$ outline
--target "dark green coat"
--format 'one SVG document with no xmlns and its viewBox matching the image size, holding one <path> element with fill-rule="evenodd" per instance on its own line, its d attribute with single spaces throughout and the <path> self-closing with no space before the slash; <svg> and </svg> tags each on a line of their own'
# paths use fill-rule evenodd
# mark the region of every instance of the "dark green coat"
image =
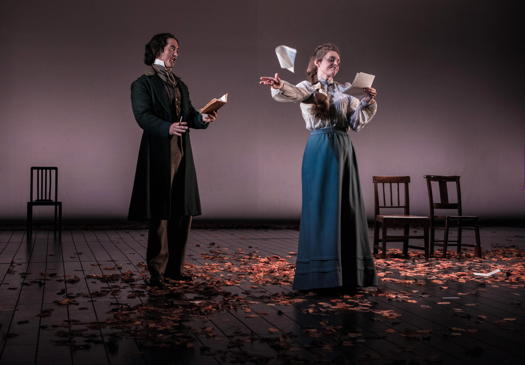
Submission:
<svg viewBox="0 0 525 365">
<path fill-rule="evenodd" d="M 201 210 L 195 169 L 190 141 L 189 130 L 183 134 L 182 140 L 184 154 L 180 165 L 173 182 L 173 190 L 170 185 L 170 141 L 169 128 L 172 122 L 178 121 L 180 116 L 176 115 L 175 109 L 169 102 L 163 81 L 152 71 L 140 77 L 131 84 L 131 97 L 133 113 L 140 127 L 144 130 L 141 141 L 133 189 L 128 216 L 129 220 L 166 219 L 176 215 L 189 215 L 193 216 L 201 214 Z M 177 78 L 181 94 L 181 108 L 182 120 L 187 122 L 189 127 L 201 129 L 207 128 L 208 124 L 203 122 L 201 114 L 192 106 L 187 86 Z"/>
</svg>

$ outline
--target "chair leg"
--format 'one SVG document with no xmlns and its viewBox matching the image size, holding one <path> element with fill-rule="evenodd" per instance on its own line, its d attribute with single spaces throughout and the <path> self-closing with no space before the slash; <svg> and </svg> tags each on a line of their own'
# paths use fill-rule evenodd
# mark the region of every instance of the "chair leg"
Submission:
<svg viewBox="0 0 525 365">
<path fill-rule="evenodd" d="M 435 245 L 435 227 L 431 222 L 429 231 L 430 231 L 429 255 L 432 256 L 434 255 Z"/>
<path fill-rule="evenodd" d="M 477 256 L 481 258 L 482 257 L 482 253 L 481 246 L 480 237 L 479 226 L 477 222 L 476 221 L 475 230 L 476 246 Z"/>
<path fill-rule="evenodd" d="M 403 240 L 403 255 L 406 259 L 408 256 L 408 245 L 409 241 L 410 225 L 408 224 L 407 223 L 404 227 L 403 231 L 404 235 Z"/>
<path fill-rule="evenodd" d="M 61 241 L 62 231 L 62 204 L 59 204 L 58 222 L 58 229 L 59 237 L 59 241 Z"/>
<path fill-rule="evenodd" d="M 449 230 L 449 223 L 447 218 L 445 221 L 444 239 L 443 246 L 443 257 L 445 257 L 446 259 L 447 253 L 448 242 Z"/>
<path fill-rule="evenodd" d="M 28 203 L 27 206 L 27 210 L 26 229 L 26 238 L 29 242 L 31 240 L 32 236 L 32 205 Z"/>
<path fill-rule="evenodd" d="M 378 253 L 379 239 L 379 229 L 380 227 L 379 222 L 375 221 L 374 224 L 374 234 L 373 249 L 373 253 L 376 254 Z"/>
<path fill-rule="evenodd" d="M 425 259 L 428 260 L 430 255 L 430 250 L 429 233 L 429 229 L 428 225 L 424 225 L 423 229 L 424 237 L 424 243 Z"/>
<path fill-rule="evenodd" d="M 54 205 L 54 214 L 53 231 L 53 236 L 55 240 L 57 235 L 58 221 L 58 205 Z"/>
<path fill-rule="evenodd" d="M 458 256 L 461 256 L 462 250 L 462 232 L 463 232 L 462 228 L 462 224 L 461 219 L 459 222 L 458 220 L 457 236 L 457 248 Z"/>
<path fill-rule="evenodd" d="M 382 257 L 385 258 L 386 258 L 386 252 L 387 234 L 387 226 L 386 222 L 383 222 L 382 229 Z"/>
</svg>

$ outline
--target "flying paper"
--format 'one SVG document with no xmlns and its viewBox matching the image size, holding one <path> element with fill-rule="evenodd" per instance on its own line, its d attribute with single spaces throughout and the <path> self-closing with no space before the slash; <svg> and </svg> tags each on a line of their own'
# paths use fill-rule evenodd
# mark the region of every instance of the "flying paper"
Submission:
<svg viewBox="0 0 525 365">
<path fill-rule="evenodd" d="M 281 68 L 287 69 L 293 73 L 294 71 L 294 64 L 297 51 L 296 49 L 284 45 L 280 45 L 275 48 L 275 51 Z"/>
</svg>

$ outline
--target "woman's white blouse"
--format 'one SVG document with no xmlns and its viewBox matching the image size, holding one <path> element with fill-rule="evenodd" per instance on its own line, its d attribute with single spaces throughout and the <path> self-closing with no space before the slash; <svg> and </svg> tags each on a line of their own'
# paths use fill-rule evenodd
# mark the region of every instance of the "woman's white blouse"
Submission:
<svg viewBox="0 0 525 365">
<path fill-rule="evenodd" d="M 347 83 L 342 84 L 335 81 L 330 84 L 325 81 L 321 81 L 313 85 L 308 81 L 304 80 L 295 86 L 283 80 L 283 85 L 281 89 L 277 89 L 271 88 L 271 93 L 274 100 L 281 102 L 300 102 L 300 106 L 307 130 L 312 130 L 330 127 L 337 127 L 345 130 L 349 127 L 357 132 L 367 124 L 374 116 L 377 110 L 377 103 L 369 104 L 364 100 L 360 100 L 355 97 L 344 93 L 350 88 L 351 84 Z M 322 92 L 329 94 L 334 105 L 336 112 L 335 120 L 322 120 L 315 117 L 311 111 L 313 104 L 304 103 L 318 89 Z"/>
</svg>

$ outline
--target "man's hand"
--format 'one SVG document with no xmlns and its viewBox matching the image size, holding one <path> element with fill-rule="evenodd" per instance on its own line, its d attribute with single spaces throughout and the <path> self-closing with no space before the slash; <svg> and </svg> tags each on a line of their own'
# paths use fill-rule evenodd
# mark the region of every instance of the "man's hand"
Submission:
<svg viewBox="0 0 525 365">
<path fill-rule="evenodd" d="M 217 117 L 217 111 L 214 111 L 208 114 L 203 114 L 203 116 L 202 118 L 205 123 L 210 123 L 215 121 Z"/>
<path fill-rule="evenodd" d="M 169 134 L 172 135 L 182 136 L 188 129 L 187 123 L 183 121 L 179 122 L 176 122 L 172 123 L 169 130 Z"/>
</svg>

